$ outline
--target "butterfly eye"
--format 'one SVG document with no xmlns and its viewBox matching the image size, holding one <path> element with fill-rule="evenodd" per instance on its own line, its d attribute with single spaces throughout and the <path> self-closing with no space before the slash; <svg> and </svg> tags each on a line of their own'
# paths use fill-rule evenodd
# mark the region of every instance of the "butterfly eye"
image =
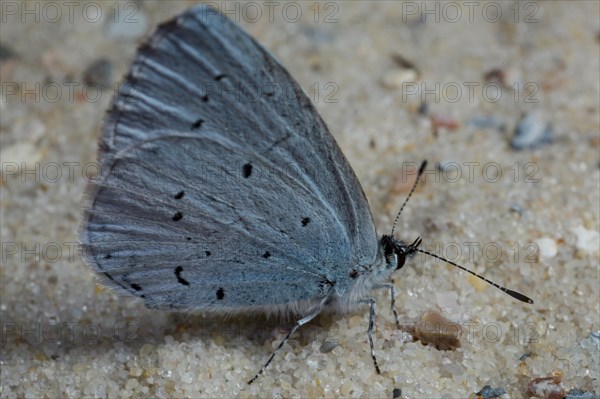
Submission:
<svg viewBox="0 0 600 399">
<path fill-rule="evenodd" d="M 403 267 L 405 263 L 407 254 L 404 248 L 405 247 L 398 246 L 395 253 L 397 257 L 397 266 L 395 270 L 397 270 Z"/>
</svg>

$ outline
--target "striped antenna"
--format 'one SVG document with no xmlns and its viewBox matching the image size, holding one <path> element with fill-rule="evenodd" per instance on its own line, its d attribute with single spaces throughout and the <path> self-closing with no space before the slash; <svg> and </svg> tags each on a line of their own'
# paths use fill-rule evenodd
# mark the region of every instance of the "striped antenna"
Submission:
<svg viewBox="0 0 600 399">
<path fill-rule="evenodd" d="M 408 196 L 404 202 L 394 221 L 391 231 L 391 236 L 393 236 L 395 228 L 397 224 L 399 218 L 405 206 L 412 195 L 419 181 L 421 176 L 426 168 L 427 162 L 426 160 L 423 160 L 419 168 L 418 174 L 414 184 Z"/>
<path fill-rule="evenodd" d="M 409 246 L 409 251 L 417 251 L 433 257 L 448 263 L 458 268 L 471 274 L 504 292 L 505 293 L 516 299 L 533 305 L 534 301 L 528 297 L 518 292 L 511 290 L 499 285 L 476 273 L 454 262 L 448 260 L 435 254 L 429 252 L 425 250 L 420 249 L 413 245 Z"/>
</svg>

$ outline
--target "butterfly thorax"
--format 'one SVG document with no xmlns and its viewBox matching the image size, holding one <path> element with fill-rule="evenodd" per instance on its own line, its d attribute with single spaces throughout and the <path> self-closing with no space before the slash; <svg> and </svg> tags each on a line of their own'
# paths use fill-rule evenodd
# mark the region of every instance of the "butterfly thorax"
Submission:
<svg viewBox="0 0 600 399">
<path fill-rule="evenodd" d="M 349 285 L 344 289 L 336 291 L 337 297 L 335 303 L 337 309 L 344 312 L 353 310 L 363 301 L 372 297 L 372 290 L 377 286 L 384 283 L 389 282 L 392 273 L 404 266 L 406 259 L 415 253 L 409 245 L 388 235 L 383 235 L 378 244 L 377 256 L 372 264 L 354 269 L 349 273 L 350 281 Z"/>
</svg>

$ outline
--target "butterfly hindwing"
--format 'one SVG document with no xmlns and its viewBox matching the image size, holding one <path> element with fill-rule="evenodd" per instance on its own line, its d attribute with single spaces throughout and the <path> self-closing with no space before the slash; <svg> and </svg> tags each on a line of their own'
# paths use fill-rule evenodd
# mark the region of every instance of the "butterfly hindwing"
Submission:
<svg viewBox="0 0 600 399">
<path fill-rule="evenodd" d="M 82 240 L 89 263 L 114 286 L 143 298 L 149 307 L 189 309 L 238 308 L 321 298 L 353 268 L 375 260 L 377 241 L 369 206 L 355 174 L 308 98 L 280 64 L 262 47 L 230 21 L 208 7 L 200 6 L 165 24 L 140 49 L 129 74 L 113 104 L 102 135 L 100 159 L 103 174 L 91 192 L 93 198 L 83 227 Z"/>
</svg>

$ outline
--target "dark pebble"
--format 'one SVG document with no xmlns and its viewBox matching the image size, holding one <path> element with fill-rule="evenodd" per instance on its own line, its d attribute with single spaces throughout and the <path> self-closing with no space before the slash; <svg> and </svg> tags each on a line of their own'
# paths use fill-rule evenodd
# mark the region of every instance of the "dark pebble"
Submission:
<svg viewBox="0 0 600 399">
<path fill-rule="evenodd" d="M 401 397 L 402 392 L 400 388 L 394 388 L 393 391 L 393 399 L 397 399 L 397 398 Z"/>
<path fill-rule="evenodd" d="M 527 358 L 532 356 L 532 353 L 528 352 L 525 353 L 519 357 L 519 360 L 522 361 L 526 359 Z"/>
<path fill-rule="evenodd" d="M 544 144 L 552 141 L 552 128 L 550 123 L 543 112 L 539 110 L 533 110 L 535 111 L 528 112 L 518 123 L 510 143 L 513 149 L 519 150 L 536 148 Z"/>
<path fill-rule="evenodd" d="M 10 59 L 15 57 L 15 52 L 4 44 L 0 44 L 0 62 L 3 62 Z"/>
<path fill-rule="evenodd" d="M 509 210 L 512 212 L 517 213 L 521 217 L 524 211 L 523 207 L 517 204 L 511 204 Z M 523 355 L 524 356 L 528 354 Z"/>
<path fill-rule="evenodd" d="M 403 69 L 411 69 L 415 71 L 419 76 L 420 74 L 419 68 L 414 64 L 414 63 L 403 56 L 397 53 L 391 55 L 391 57 L 395 64 L 402 68 Z"/>
<path fill-rule="evenodd" d="M 505 390 L 501 388 L 491 388 L 491 386 L 487 385 L 481 390 L 475 394 L 485 399 L 495 398 L 500 396 L 506 394 Z"/>
<path fill-rule="evenodd" d="M 94 84 L 98 85 L 102 89 L 106 89 L 112 86 L 112 71 L 113 67 L 111 62 L 107 59 L 103 58 L 100 58 L 88 66 L 85 71 L 83 75 L 83 79 L 86 84 Z"/>
<path fill-rule="evenodd" d="M 595 392 L 591 391 L 586 391 L 579 389 L 571 389 L 567 394 L 564 399 L 599 399 L 597 394 Z"/>
<path fill-rule="evenodd" d="M 496 68 L 489 71 L 484 74 L 484 79 L 487 81 L 498 82 L 504 84 L 505 84 L 506 76 L 506 72 L 502 69 Z"/>
</svg>

